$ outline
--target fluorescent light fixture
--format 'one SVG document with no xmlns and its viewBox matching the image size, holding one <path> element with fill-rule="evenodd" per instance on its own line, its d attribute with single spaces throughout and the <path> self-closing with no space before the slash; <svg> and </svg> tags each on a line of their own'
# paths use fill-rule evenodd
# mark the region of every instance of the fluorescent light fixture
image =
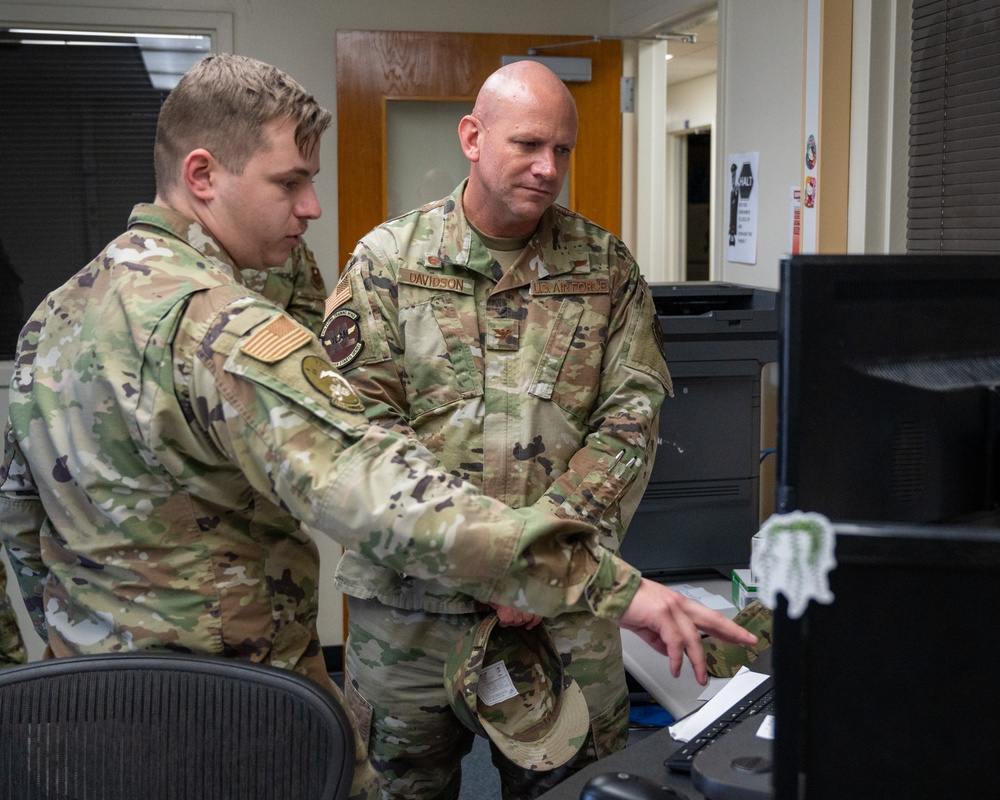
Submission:
<svg viewBox="0 0 1000 800">
<path fill-rule="evenodd" d="M 72 46 L 131 47 L 138 47 L 138 43 L 120 42 L 105 42 L 89 41 L 67 40 L 56 40 L 20 39 L 17 43 L 25 45 L 49 45 Z"/>
<path fill-rule="evenodd" d="M 211 34 L 130 32 L 122 31 L 96 31 L 80 29 L 11 28 L 6 30 L 0 29 L 1 34 L 17 34 L 20 38 L 14 40 L 23 45 L 44 45 L 98 47 L 129 47 L 139 49 L 148 75 L 153 86 L 158 89 L 169 91 L 175 86 L 181 77 L 196 61 L 211 50 Z"/>
<path fill-rule="evenodd" d="M 133 32 L 125 32 L 70 30 L 43 29 L 29 28 L 8 28 L 9 32 L 23 34 L 35 34 L 69 36 L 77 36 L 82 34 L 118 38 L 154 38 L 188 40 L 195 40 L 206 38 L 204 35 L 194 34 L 139 33 Z"/>
</svg>

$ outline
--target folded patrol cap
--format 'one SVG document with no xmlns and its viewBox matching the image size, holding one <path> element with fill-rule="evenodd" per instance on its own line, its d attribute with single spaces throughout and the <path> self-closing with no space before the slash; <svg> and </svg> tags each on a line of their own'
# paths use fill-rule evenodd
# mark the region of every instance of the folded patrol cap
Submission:
<svg viewBox="0 0 1000 800">
<path fill-rule="evenodd" d="M 532 628 L 500 626 L 496 614 L 491 614 L 471 627 L 446 660 L 444 679 L 452 710 L 464 725 L 479 734 L 488 736 L 509 759 L 522 767 L 537 771 L 547 771 L 562 765 L 575 755 L 586 740 L 590 722 L 586 700 L 576 682 L 564 672 L 561 657 L 544 622 Z"/>
</svg>

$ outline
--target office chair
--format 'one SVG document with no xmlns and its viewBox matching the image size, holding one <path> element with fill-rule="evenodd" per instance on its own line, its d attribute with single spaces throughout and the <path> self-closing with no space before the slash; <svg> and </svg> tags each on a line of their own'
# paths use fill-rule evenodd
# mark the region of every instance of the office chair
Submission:
<svg viewBox="0 0 1000 800">
<path fill-rule="evenodd" d="M 344 800 L 349 792 L 354 770 L 354 736 L 347 715 L 327 692 L 310 680 L 290 671 L 231 659 L 146 652 L 83 656 L 42 661 L 0 670 L 0 800 Z"/>
</svg>

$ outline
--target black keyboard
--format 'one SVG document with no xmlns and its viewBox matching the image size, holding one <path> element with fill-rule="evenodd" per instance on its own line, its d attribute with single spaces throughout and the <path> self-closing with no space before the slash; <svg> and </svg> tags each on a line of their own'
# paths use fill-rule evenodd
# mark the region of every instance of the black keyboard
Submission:
<svg viewBox="0 0 1000 800">
<path fill-rule="evenodd" d="M 774 683 L 773 678 L 768 678 L 752 690 L 715 721 L 664 761 L 665 766 L 676 772 L 690 773 L 693 760 L 699 751 L 710 745 L 721 736 L 746 720 L 761 718 L 761 715 L 769 712 L 773 703 Z"/>
</svg>

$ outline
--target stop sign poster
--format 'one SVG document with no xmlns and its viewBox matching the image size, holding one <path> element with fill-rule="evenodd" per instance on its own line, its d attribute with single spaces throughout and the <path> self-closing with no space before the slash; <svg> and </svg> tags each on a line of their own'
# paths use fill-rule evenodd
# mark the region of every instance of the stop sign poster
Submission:
<svg viewBox="0 0 1000 800">
<path fill-rule="evenodd" d="M 727 237 L 727 260 L 741 263 L 756 264 L 758 209 L 758 152 L 750 153 L 730 154 L 728 158 L 728 169 L 730 184 L 729 207 Z"/>
</svg>

